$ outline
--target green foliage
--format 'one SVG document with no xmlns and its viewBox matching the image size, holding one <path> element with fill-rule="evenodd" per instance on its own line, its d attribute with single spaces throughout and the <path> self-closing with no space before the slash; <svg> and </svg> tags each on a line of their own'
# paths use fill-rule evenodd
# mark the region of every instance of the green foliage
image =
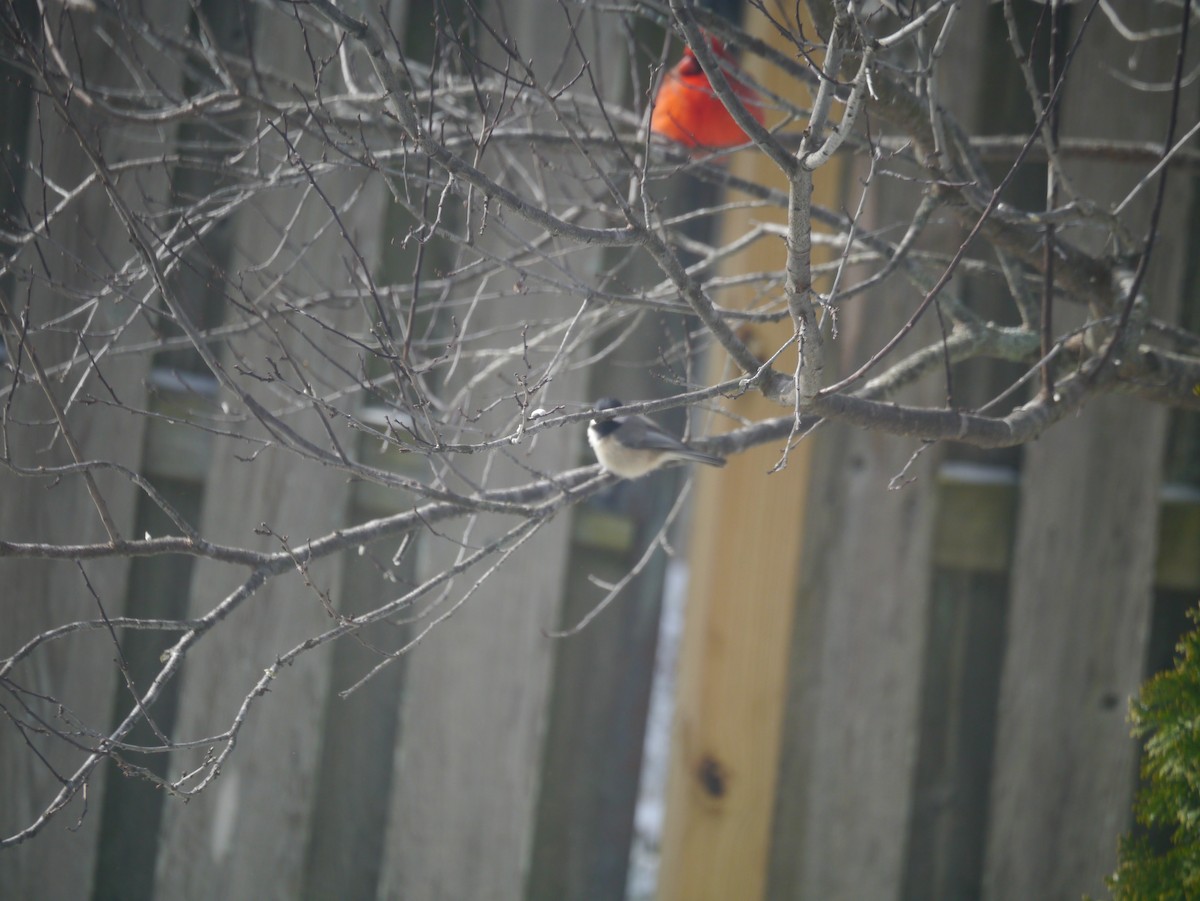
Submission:
<svg viewBox="0 0 1200 901">
<path fill-rule="evenodd" d="M 1189 632 L 1180 642 L 1175 667 L 1153 677 L 1144 686 L 1130 710 L 1134 734 L 1146 742 L 1142 766 L 1143 784 L 1135 809 L 1138 821 L 1154 834 L 1169 837 L 1169 847 L 1164 848 L 1145 836 L 1127 837 L 1121 844 L 1118 869 L 1107 882 L 1116 901 L 1150 901 L 1200 898 L 1200 629 Z M 1190 619 L 1200 624 L 1200 611 L 1189 612 Z"/>
</svg>

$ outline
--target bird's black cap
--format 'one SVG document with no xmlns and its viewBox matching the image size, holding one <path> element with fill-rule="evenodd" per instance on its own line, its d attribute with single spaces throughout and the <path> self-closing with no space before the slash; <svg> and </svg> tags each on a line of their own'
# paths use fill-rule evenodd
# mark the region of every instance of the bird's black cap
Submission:
<svg viewBox="0 0 1200 901">
<path fill-rule="evenodd" d="M 612 397 L 604 397 L 597 401 L 593 408 L 596 413 L 618 408 L 624 405 L 619 399 Z"/>
</svg>

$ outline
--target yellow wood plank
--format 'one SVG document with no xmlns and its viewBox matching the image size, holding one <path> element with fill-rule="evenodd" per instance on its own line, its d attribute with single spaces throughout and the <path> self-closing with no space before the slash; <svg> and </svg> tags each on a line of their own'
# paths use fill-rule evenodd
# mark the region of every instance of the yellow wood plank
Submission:
<svg viewBox="0 0 1200 901">
<path fill-rule="evenodd" d="M 799 542 L 808 481 L 810 451 L 802 444 L 783 473 L 764 477 L 777 458 L 777 448 L 759 448 L 732 461 L 724 474 L 705 474 L 698 494 L 691 550 L 692 569 L 672 746 L 660 893 L 662 899 L 759 898 L 763 894 L 783 706 L 786 695 L 787 657 L 798 577 L 792 534 Z M 738 405 L 740 413 L 762 416 L 770 411 L 765 400 L 749 400 Z"/>
<path fill-rule="evenodd" d="M 1164 489 L 1160 512 L 1156 568 L 1156 586 L 1161 589 L 1192 591 L 1200 589 L 1200 490 L 1181 485 L 1172 485 Z"/>
<path fill-rule="evenodd" d="M 977 572 L 1004 573 L 1011 562 L 1012 540 L 1017 498 L 1017 474 L 1015 470 L 951 463 L 943 466 L 938 475 L 938 509 L 934 545 L 934 563 L 942 567 Z"/>
<path fill-rule="evenodd" d="M 785 471 L 767 475 L 780 458 L 781 445 L 764 446 L 735 457 L 724 471 L 700 473 L 690 550 L 691 572 L 687 616 L 681 650 L 679 686 L 672 743 L 659 897 L 668 901 L 760 898 L 764 895 L 783 713 L 787 692 L 788 661 L 811 462 L 810 443 L 793 450 Z M 781 270 L 785 260 L 781 243 L 759 241 L 733 262 L 733 271 Z M 785 187 L 765 156 L 747 150 L 731 162 L 738 174 Z M 748 343 L 769 353 L 792 335 L 790 322 L 755 326 Z M 737 415 L 756 420 L 780 415 L 780 408 L 754 395 L 730 404 Z M 834 163 L 819 173 L 815 201 L 832 206 L 840 183 L 840 164 Z M 728 213 L 724 231 L 728 240 L 743 234 L 751 217 L 761 221 L 772 211 L 784 222 L 783 211 L 757 210 Z M 783 95 L 802 88 L 776 71 L 757 70 L 750 60 L 747 67 L 764 84 Z M 763 17 L 757 16 L 747 26 L 760 37 L 787 50 Z M 778 366 L 785 372 L 792 363 L 781 358 Z"/>
</svg>

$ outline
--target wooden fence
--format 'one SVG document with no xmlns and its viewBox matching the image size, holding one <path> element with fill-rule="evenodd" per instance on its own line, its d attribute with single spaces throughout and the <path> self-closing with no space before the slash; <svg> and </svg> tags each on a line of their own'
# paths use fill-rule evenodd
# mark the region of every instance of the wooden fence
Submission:
<svg viewBox="0 0 1200 901">
<path fill-rule="evenodd" d="M 935 447 L 915 462 L 902 489 L 887 490 L 916 448 L 901 441 L 839 427 L 824 428 L 794 452 L 786 471 L 767 477 L 780 449 L 760 448 L 697 480 L 690 531 L 691 578 L 674 725 L 660 881 L 662 899 L 1029 899 L 1099 894 L 1130 816 L 1137 750 L 1125 722 L 1126 704 L 1147 672 L 1163 667 L 1200 589 L 1200 491 L 1176 480 L 1198 451 L 1184 420 L 1116 398 L 1094 404 L 1019 454 L 978 455 Z M 16 898 L 368 898 L 578 901 L 624 896 L 665 564 L 656 557 L 605 615 L 574 639 L 550 640 L 543 632 L 575 622 L 596 600 L 587 576 L 616 580 L 640 559 L 682 484 L 678 472 L 619 488 L 575 511 L 570 528 L 545 536 L 429 640 L 345 700 L 338 695 L 378 658 L 351 641 L 297 663 L 241 735 L 237 755 L 207 792 L 185 805 L 111 767 L 94 779 L 84 819 L 61 818 L 31 842 L 0 853 L 0 895 Z M 97 418 L 92 443 L 124 442 L 134 463 L 207 537 L 242 541 L 259 521 L 288 522 L 297 537 L 409 508 L 404 493 L 310 477 L 284 460 L 251 470 L 171 423 L 172 414 L 221 399 L 151 372 L 128 372 L 124 384 L 160 416 L 120 435 Z M 208 734 L 255 680 L 256 648 L 286 648 L 320 627 L 320 610 L 296 611 L 299 577 L 279 582 L 190 661 L 159 712 L 159 724 L 183 735 Z M 187 617 L 195 587 L 228 577 L 183 557 L 140 559 L 99 586 L 132 616 Z M 44 609 L 20 611 L 0 598 L 2 643 L 66 619 L 77 588 L 69 565 L 4 565 L 12 597 L 44 597 Z M 67 645 L 44 678 L 84 699 L 85 715 L 125 698 L 103 644 Z M 395 543 L 342 557 L 308 573 L 356 612 L 395 592 L 375 558 L 391 558 Z M 0 742 L 0 825 L 16 828 L 45 796 L 49 782 L 21 743 L 6 733 Z M 42 489 L 6 475 L 0 489 L 0 538 L 20 533 L 42 516 L 47 538 L 81 514 L 82 499 L 48 500 Z M 1163 247 L 1149 289 L 1170 315 L 1200 316 L 1188 240 Z M 891 336 L 909 312 L 872 301 L 845 312 L 844 365 Z M 988 54 L 962 54 L 945 101 L 970 110 L 991 89 Z M 116 492 L 129 534 L 165 534 L 170 526 L 154 506 Z M 154 670 L 166 639 L 133 632 L 122 645 L 134 681 Z M 1164 216 L 1171 234 L 1195 236 L 1193 183 L 1180 178 Z M 1098 76 L 1074 80 L 1066 110 L 1117 103 Z M 1136 172 L 1081 166 L 1074 177 L 1120 198 Z M 561 470 L 577 461 L 583 442 L 575 435 L 544 443 L 542 467 Z M 961 14 L 983 48 L 1004 24 L 981 3 Z M 256 260 L 265 232 L 248 219 L 230 239 L 230 253 Z M 515 20 L 526 46 L 554 44 L 538 30 L 537 4 L 520 4 Z M 643 373 L 621 373 L 606 388 L 634 398 L 657 390 Z M 1138 116 L 1112 116 L 1112 134 L 1158 140 Z M 193 764 L 202 751 L 143 761 L 160 773 Z M 436 547 L 409 552 L 401 567 L 436 570 Z M 368 203 L 355 210 L 365 240 L 383 213 Z M 402 471 L 406 462 L 363 443 L 361 456 Z M 1097 74 L 1111 49 L 1100 41 L 1080 68 Z M 309 249 L 312 272 L 335 267 L 320 244 Z M 832 199 L 856 183 L 847 172 L 823 188 Z M 398 627 L 382 624 L 362 637 L 395 642 Z M 63 184 L 83 170 L 82 160 L 64 160 Z M 758 400 L 744 399 L 739 413 L 766 415 Z M 148 5 L 165 15 L 187 6 L 159 0 Z M 1136 22 L 1137 2 L 1119 5 Z"/>
<path fill-rule="evenodd" d="M 699 550 L 682 655 L 661 897 L 681 901 L 697 898 L 840 899 L 1074 898 L 1105 895 L 1103 877 L 1115 867 L 1117 839 L 1130 825 L 1137 753 L 1126 723 L 1127 703 L 1148 671 L 1164 666 L 1200 585 L 1200 537 L 1196 489 L 1169 482 L 1173 473 L 1194 479 L 1197 454 L 1192 420 L 1118 398 L 1098 402 L 1017 454 L 931 448 L 906 469 L 915 446 L 835 426 L 813 436 L 809 453 L 795 456 L 789 469 L 803 469 L 791 506 L 760 495 L 756 484 L 777 456 L 702 481 L 694 546 Z M 1019 132 L 1023 89 L 1000 69 L 1005 29 L 999 5 L 965 5 L 959 38 L 943 64 L 955 77 L 940 96 L 970 129 Z M 1106 25 L 1082 49 L 1064 99 L 1063 135 L 1162 139 L 1142 110 L 1166 108 L 1119 84 L 1109 70 L 1124 39 Z M 901 327 L 910 311 L 879 294 L 842 310 L 841 367 L 852 368 Z M 1165 241 L 1147 289 L 1163 316 L 1174 317 L 1198 286 L 1187 239 Z M 1141 176 L 1134 168 L 1092 163 L 1071 166 L 1070 176 L 1089 196 L 1118 202 Z M 1174 180 L 1163 223 L 1168 236 L 1195 236 L 1194 178 Z M 981 402 L 996 393 L 988 373 L 976 370 L 957 390 Z M 880 222 L 906 187 L 893 184 L 874 194 Z M 981 301 L 995 286 L 962 276 L 956 289 Z M 1143 78 L 1165 78 L 1170 59 L 1141 59 Z M 1046 189 L 1037 175 L 1015 189 L 1036 206 Z M 1123 3 L 1119 12 L 1132 27 L 1144 25 L 1147 7 Z M 757 574 L 794 557 L 799 563 L 764 586 Z M 943 238 L 951 251 L 963 235 L 951 229 Z M 906 486 L 887 490 L 902 471 Z M 1194 97 L 1185 118 L 1197 118 Z"/>
</svg>

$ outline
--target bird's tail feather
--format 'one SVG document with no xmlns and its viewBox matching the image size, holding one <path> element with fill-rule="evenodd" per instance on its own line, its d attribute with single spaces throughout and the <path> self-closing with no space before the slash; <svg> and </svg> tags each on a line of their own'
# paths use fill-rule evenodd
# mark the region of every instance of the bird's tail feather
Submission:
<svg viewBox="0 0 1200 901">
<path fill-rule="evenodd" d="M 723 467 L 727 462 L 724 458 L 717 456 L 703 453 L 689 448 L 684 451 L 680 451 L 676 454 L 679 458 L 716 467 Z"/>
</svg>

